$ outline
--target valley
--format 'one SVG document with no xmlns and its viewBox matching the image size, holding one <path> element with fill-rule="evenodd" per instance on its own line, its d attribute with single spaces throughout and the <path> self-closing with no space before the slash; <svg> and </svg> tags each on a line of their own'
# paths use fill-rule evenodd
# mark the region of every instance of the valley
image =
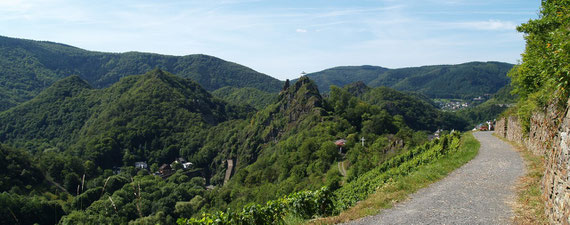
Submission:
<svg viewBox="0 0 570 225">
<path fill-rule="evenodd" d="M 428 98 L 383 87 L 372 88 L 360 83 L 339 87 L 333 85 L 324 98 L 315 82 L 305 76 L 293 82 L 285 81 L 277 94 L 256 89 L 243 92 L 237 86 L 213 92 L 218 96 L 227 96 L 228 101 L 217 98 L 194 81 L 157 68 L 140 75 L 126 76 L 107 87 L 97 88 L 78 75 L 62 78 L 30 100 L 0 112 L 0 140 L 4 156 L 9 166 L 4 174 L 13 180 L 4 180 L 4 184 L 17 184 L 3 187 L 5 205 L 15 213 L 4 221 L 22 218 L 25 212 L 16 210 L 21 203 L 37 209 L 36 217 L 27 217 L 31 221 L 38 221 L 55 210 L 59 216 L 53 219 L 67 223 L 119 223 L 153 221 L 172 223 L 179 217 L 193 217 L 205 212 L 215 212 L 229 208 L 239 209 L 253 202 L 261 204 L 293 193 L 329 187 L 323 192 L 354 193 L 346 184 L 360 181 L 361 177 L 383 164 L 386 170 L 421 152 L 448 151 L 436 143 L 428 143 L 428 135 L 437 129 L 462 130 L 469 126 L 468 122 L 455 114 L 438 110 Z M 29 172 L 30 179 L 20 179 L 9 175 L 22 169 Z M 322 213 L 326 215 L 354 204 L 352 200 Z M 340 138 L 347 139 L 341 153 L 333 142 Z M 448 141 L 457 147 L 458 135 Z M 111 217 L 100 217 L 110 211 L 115 211 Z M 239 93 L 232 97 L 226 93 Z"/>
<path fill-rule="evenodd" d="M 430 184 L 436 183 L 413 196 L 452 196 L 454 203 L 431 199 L 417 203 L 413 200 L 402 204 L 440 206 L 445 213 L 451 207 L 477 207 L 487 218 L 466 210 L 446 216 L 428 215 L 430 211 L 418 205 L 421 217 L 410 217 L 403 211 L 389 210 L 380 215 L 398 223 L 404 219 L 413 219 L 403 223 L 473 223 L 503 223 L 511 217 L 493 211 L 490 202 L 507 213 L 504 195 L 478 187 L 512 192 L 511 186 L 525 170 L 518 154 L 487 132 L 470 132 L 476 124 L 497 119 L 497 134 L 528 145 L 545 158 L 547 169 L 530 175 L 545 176 L 545 182 L 522 188 L 547 191 L 530 212 L 544 211 L 552 224 L 564 224 L 568 209 L 567 171 L 568 101 L 568 2 L 542 1 L 541 17 L 516 28 L 525 34 L 527 46 L 520 64 L 475 61 L 451 65 L 432 65 L 391 69 L 378 66 L 338 66 L 283 81 L 239 64 L 203 54 L 176 56 L 137 52 L 109 53 L 85 50 L 65 44 L 0 36 L 0 209 L 0 224 L 277 224 L 338 223 L 378 213 Z M 297 36 L 313 30 L 297 28 Z M 526 192 L 521 190 L 517 199 L 525 199 Z M 450 188 L 428 192 L 441 186 Z M 526 207 L 532 203 L 516 202 Z M 445 222 L 442 217 L 455 217 Z"/>
</svg>

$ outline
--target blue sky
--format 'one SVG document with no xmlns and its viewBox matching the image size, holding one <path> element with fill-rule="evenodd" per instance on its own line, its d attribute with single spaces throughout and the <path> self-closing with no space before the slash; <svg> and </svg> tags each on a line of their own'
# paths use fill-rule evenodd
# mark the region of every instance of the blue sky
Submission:
<svg viewBox="0 0 570 225">
<path fill-rule="evenodd" d="M 392 68 L 439 64 L 456 64 L 471 61 L 499 61 L 516 63 L 524 49 L 523 35 L 516 32 L 515 26 L 537 17 L 540 1 L 522 0 L 410 0 L 406 1 L 388 0 L 303 0 L 278 0 L 274 1 L 246 0 L 173 1 L 141 0 L 82 1 L 78 0 L 0 0 L 0 35 L 12 37 L 59 42 L 94 51 L 115 52 L 139 51 L 173 55 L 206 54 L 241 64 L 279 79 L 296 78 L 302 71 L 313 72 L 336 66 L 351 65 L 374 65 Z"/>
</svg>

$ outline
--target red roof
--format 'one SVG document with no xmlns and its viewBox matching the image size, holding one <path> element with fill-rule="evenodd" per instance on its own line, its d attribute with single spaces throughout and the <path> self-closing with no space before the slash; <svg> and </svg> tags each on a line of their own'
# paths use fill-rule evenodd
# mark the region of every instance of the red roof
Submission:
<svg viewBox="0 0 570 225">
<path fill-rule="evenodd" d="M 346 140 L 344 139 L 340 139 L 336 141 L 335 140 L 335 144 L 338 146 L 344 146 L 346 144 Z"/>
</svg>

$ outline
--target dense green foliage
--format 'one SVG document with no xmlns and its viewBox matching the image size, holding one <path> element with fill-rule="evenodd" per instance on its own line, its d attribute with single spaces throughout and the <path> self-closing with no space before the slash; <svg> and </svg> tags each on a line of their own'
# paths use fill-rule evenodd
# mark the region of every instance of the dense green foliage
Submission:
<svg viewBox="0 0 570 225">
<path fill-rule="evenodd" d="M 53 224 L 57 223 L 64 213 L 61 201 L 55 201 L 50 194 L 43 194 L 43 191 L 48 190 L 47 184 L 41 169 L 32 156 L 27 152 L 20 149 L 15 149 L 4 145 L 0 145 L 0 206 L 0 220 L 2 224 L 32 224 L 36 222 L 43 222 L 47 224 Z M 65 198 L 66 194 L 62 192 L 61 196 Z"/>
<path fill-rule="evenodd" d="M 525 34 L 526 46 L 525 52 L 522 55 L 522 63 L 511 70 L 509 74 L 512 80 L 512 84 L 514 88 L 514 92 L 520 96 L 516 111 L 521 120 L 526 131 L 529 129 L 529 121 L 532 113 L 541 108 L 545 107 L 551 102 L 557 103 L 560 108 L 564 107 L 569 96 L 570 76 L 570 1 L 566 0 L 543 0 L 538 19 L 531 20 L 526 23 L 519 26 L 517 30 Z"/>
<path fill-rule="evenodd" d="M 431 163 L 442 157 L 459 149 L 460 141 L 458 132 L 449 135 L 417 147 L 411 150 L 398 155 L 383 163 L 379 166 L 333 192 L 327 186 L 315 191 L 305 191 L 297 192 L 273 201 L 268 201 L 265 205 L 253 204 L 246 206 L 240 211 L 236 212 L 228 210 L 227 212 L 218 212 L 214 214 L 205 214 L 200 218 L 181 218 L 177 220 L 178 224 L 282 224 L 284 216 L 291 215 L 307 219 L 323 216 L 328 216 L 343 210 L 366 198 L 370 194 L 375 192 L 377 188 L 395 178 L 405 176 L 418 169 L 418 167 Z"/>
<path fill-rule="evenodd" d="M 116 82 L 121 78 L 130 75 L 141 74 L 157 67 L 171 72 L 182 77 L 189 78 L 197 82 L 208 90 L 215 90 L 226 86 L 239 87 L 250 87 L 269 92 L 277 92 L 282 85 L 281 81 L 243 66 L 206 55 L 170 56 L 156 54 L 132 52 L 118 54 L 112 53 L 92 52 L 62 44 L 10 38 L 0 36 L 0 112 L 32 98 L 58 80 L 71 75 L 77 75 L 94 87 L 98 88 L 107 87 Z"/>
<path fill-rule="evenodd" d="M 273 103 L 277 100 L 277 93 L 271 93 L 248 87 L 244 88 L 239 88 L 227 86 L 216 90 L 212 92 L 213 95 L 228 102 L 239 104 L 248 104 L 258 109 L 262 109 Z"/>
<path fill-rule="evenodd" d="M 148 215 L 154 213 L 163 215 L 160 219 L 162 223 L 173 224 L 175 220 L 171 215 L 188 216 L 195 212 L 204 204 L 202 196 L 206 194 L 204 187 L 204 179 L 197 177 L 192 178 L 180 172 L 171 176 L 165 180 L 157 176 L 148 176 L 138 175 L 131 178 L 126 175 L 119 175 L 111 176 L 110 179 L 122 180 L 122 184 L 118 186 L 111 183 L 100 184 L 102 188 L 96 188 L 90 189 L 75 198 L 72 205 L 74 210 L 62 219 L 64 224 L 125 224 L 131 222 L 144 224 L 144 221 L 152 220 L 154 218 L 142 218 Z M 166 216 L 164 212 L 170 212 Z"/>
<path fill-rule="evenodd" d="M 43 181 L 43 175 L 40 169 L 35 165 L 31 155 L 27 152 L 18 149 L 14 149 L 0 144 L 0 192 L 8 191 L 21 194 L 30 192 L 33 188 L 41 185 Z"/>
<path fill-rule="evenodd" d="M 388 69 L 380 67 L 370 66 L 337 67 L 306 75 L 317 83 L 320 90 L 328 93 L 330 85 L 343 86 L 358 81 L 362 81 L 371 87 L 387 86 L 397 90 L 419 92 L 431 98 L 462 98 L 467 99 L 488 94 L 493 94 L 508 83 L 510 81 L 506 75 L 512 66 L 511 64 L 496 62 L 472 62 L 456 65 L 447 65 L 427 66 L 396 69 Z"/>
<path fill-rule="evenodd" d="M 294 193 L 276 200 L 268 201 L 265 205 L 251 204 L 246 206 L 239 212 L 228 211 L 224 212 L 219 211 L 214 214 L 203 214 L 200 219 L 192 218 L 179 218 L 177 221 L 178 224 L 264 224 L 283 224 L 284 215 L 292 215 L 306 219 L 316 216 L 323 216 L 330 215 L 334 209 L 332 192 L 326 187 L 322 187 L 321 189 L 313 191 L 303 191 Z"/>
</svg>

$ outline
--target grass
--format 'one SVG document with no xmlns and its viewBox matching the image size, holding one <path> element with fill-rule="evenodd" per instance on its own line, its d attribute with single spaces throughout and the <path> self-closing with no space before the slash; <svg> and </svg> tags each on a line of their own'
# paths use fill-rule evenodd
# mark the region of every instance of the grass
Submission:
<svg viewBox="0 0 570 225">
<path fill-rule="evenodd" d="M 544 210 L 545 203 L 542 198 L 541 181 L 545 170 L 544 165 L 544 157 L 535 155 L 523 146 L 517 143 L 509 141 L 499 136 L 499 138 L 506 142 L 511 144 L 522 156 L 526 164 L 527 172 L 524 176 L 519 179 L 516 186 L 517 198 L 516 202 L 512 204 L 515 214 L 513 221 L 514 224 L 548 224 L 548 220 Z"/>
<path fill-rule="evenodd" d="M 343 212 L 337 216 L 315 219 L 306 223 L 311 224 L 334 224 L 348 221 L 367 216 L 377 214 L 384 209 L 390 208 L 396 203 L 406 199 L 408 195 L 417 191 L 443 178 L 456 169 L 460 167 L 472 159 L 477 155 L 480 145 L 471 133 L 465 133 L 462 138 L 460 148 L 457 152 L 448 155 L 431 164 L 420 166 L 418 170 L 407 176 L 396 178 L 388 182 L 383 186 L 379 187 L 375 193 L 371 195 L 365 200 L 358 203 L 353 207 Z"/>
</svg>

